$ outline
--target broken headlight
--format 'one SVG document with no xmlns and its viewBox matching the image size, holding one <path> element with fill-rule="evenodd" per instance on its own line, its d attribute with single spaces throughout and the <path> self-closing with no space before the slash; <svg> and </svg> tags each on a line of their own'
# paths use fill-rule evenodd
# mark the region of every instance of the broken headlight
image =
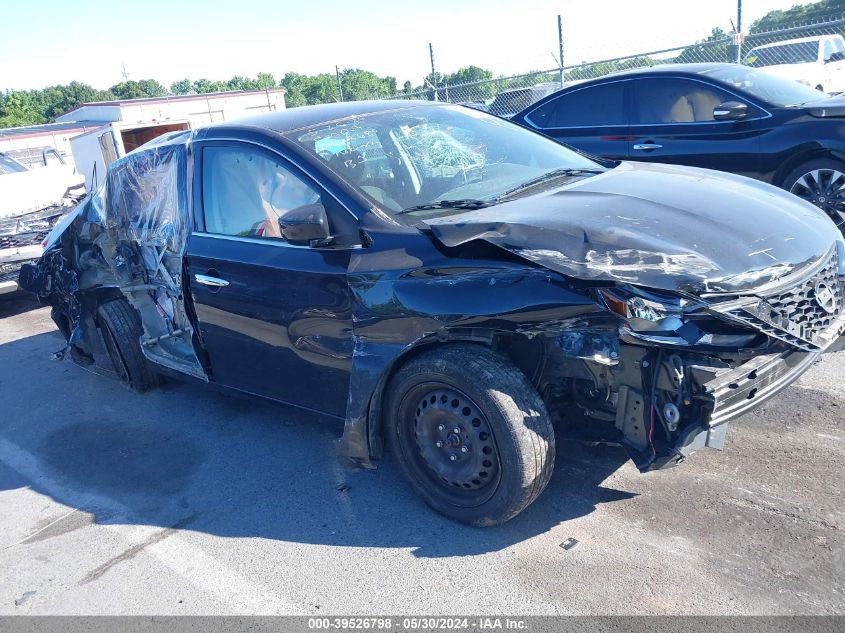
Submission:
<svg viewBox="0 0 845 633">
<path fill-rule="evenodd" d="M 598 291 L 606 308 L 612 312 L 626 319 L 634 331 L 674 331 L 683 324 L 681 317 L 686 300 L 679 297 L 670 297 L 657 295 L 637 288 L 603 288 Z"/>
<path fill-rule="evenodd" d="M 753 344 L 759 334 L 742 331 L 701 314 L 691 317 L 686 313 L 691 313 L 704 306 L 703 302 L 680 297 L 660 295 L 635 287 L 600 288 L 598 292 L 607 309 L 625 319 L 625 323 L 619 328 L 623 340 L 634 340 L 669 345 L 703 345 L 717 347 L 738 348 Z"/>
</svg>

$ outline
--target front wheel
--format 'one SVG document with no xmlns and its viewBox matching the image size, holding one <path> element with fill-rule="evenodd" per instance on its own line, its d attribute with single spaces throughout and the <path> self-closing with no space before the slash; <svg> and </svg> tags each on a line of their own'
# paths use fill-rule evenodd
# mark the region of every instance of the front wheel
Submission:
<svg viewBox="0 0 845 633">
<path fill-rule="evenodd" d="M 829 158 L 820 158 L 805 163 L 799 166 L 787 175 L 783 183 L 783 188 L 803 199 L 814 204 L 826 212 L 836 224 L 842 226 L 845 222 L 845 163 Z"/>
<path fill-rule="evenodd" d="M 404 365 L 391 380 L 386 396 L 386 437 L 388 447 L 409 483 L 429 506 L 453 520 L 477 526 L 501 524 L 514 517 L 534 501 L 548 484 L 554 466 L 555 446 L 553 429 L 542 399 L 524 374 L 501 355 L 482 347 L 473 345 L 450 345 L 425 352 Z"/>
<path fill-rule="evenodd" d="M 100 305 L 97 312 L 97 319 L 105 347 L 114 369 L 123 385 L 140 394 L 159 385 L 159 379 L 144 356 L 139 342 L 143 331 L 141 321 L 137 311 L 129 303 L 126 299 L 116 299 Z"/>
</svg>

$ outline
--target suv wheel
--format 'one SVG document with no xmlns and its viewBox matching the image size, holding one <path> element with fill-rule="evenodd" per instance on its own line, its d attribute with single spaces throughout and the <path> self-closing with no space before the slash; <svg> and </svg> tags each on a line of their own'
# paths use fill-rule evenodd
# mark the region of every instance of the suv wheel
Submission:
<svg viewBox="0 0 845 633">
<path fill-rule="evenodd" d="M 476 526 L 486 526 L 504 523 L 529 506 L 548 484 L 554 466 L 555 446 L 553 429 L 542 399 L 524 374 L 498 353 L 476 345 L 450 345 L 423 353 L 403 366 L 392 379 L 386 394 L 386 437 L 388 447 L 407 480 L 428 505 L 451 519 Z"/>
<path fill-rule="evenodd" d="M 845 223 L 845 163 L 833 159 L 821 158 L 802 164 L 788 174 L 784 181 L 783 188 L 823 209 L 837 224 Z"/>
<path fill-rule="evenodd" d="M 159 385 L 159 379 L 144 356 L 140 344 L 140 338 L 143 332 L 140 318 L 136 310 L 124 299 L 116 299 L 103 304 L 97 310 L 97 320 L 109 358 L 122 383 L 135 392 L 141 393 Z"/>
</svg>

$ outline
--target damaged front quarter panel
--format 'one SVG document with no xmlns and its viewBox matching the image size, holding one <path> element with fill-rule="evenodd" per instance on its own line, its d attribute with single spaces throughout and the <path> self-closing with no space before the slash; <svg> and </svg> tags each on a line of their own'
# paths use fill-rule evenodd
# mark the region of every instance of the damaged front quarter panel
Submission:
<svg viewBox="0 0 845 633">
<path fill-rule="evenodd" d="M 349 464 L 372 466 L 371 459 L 382 455 L 382 414 L 380 403 L 393 369 L 427 346 L 459 341 L 472 342 L 494 347 L 510 346 L 517 340 L 533 350 L 520 361 L 536 370 L 542 362 L 542 346 L 531 343 L 531 339 L 543 336 L 550 322 L 562 324 L 596 313 L 597 307 L 591 297 L 556 273 L 497 256 L 489 247 L 476 261 L 457 261 L 425 240 L 417 251 L 408 251 L 407 240 L 400 235 L 379 235 L 378 251 L 361 250 L 353 256 L 349 269 L 349 282 L 353 295 L 353 325 L 354 347 L 345 430 L 337 452 Z"/>
<path fill-rule="evenodd" d="M 47 238 L 47 251 L 40 261 L 21 270 L 20 285 L 53 306 L 53 318 L 67 339 L 69 348 L 75 357 L 90 362 L 94 353 L 101 349 L 97 332 L 97 308 L 105 302 L 123 297 L 138 311 L 142 326 L 141 349 L 149 360 L 164 367 L 205 380 L 207 375 L 193 346 L 193 326 L 189 317 L 183 280 L 182 258 L 189 229 L 188 169 L 188 135 L 183 135 L 184 142 L 170 143 L 128 155 L 111 166 L 104 186 L 84 200 Z"/>
</svg>

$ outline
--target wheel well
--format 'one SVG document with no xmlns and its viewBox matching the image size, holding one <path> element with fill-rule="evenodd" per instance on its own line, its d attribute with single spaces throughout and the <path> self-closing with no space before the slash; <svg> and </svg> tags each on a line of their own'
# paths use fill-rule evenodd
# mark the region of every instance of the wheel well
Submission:
<svg viewBox="0 0 845 633">
<path fill-rule="evenodd" d="M 92 352 L 100 348 L 99 337 L 96 331 L 100 326 L 96 315 L 99 307 L 107 302 L 125 297 L 117 287 L 103 287 L 87 291 L 79 295 L 80 302 L 82 310 L 81 323 L 83 340 L 87 351 Z"/>
<path fill-rule="evenodd" d="M 783 163 L 778 169 L 772 181 L 776 186 L 783 187 L 786 176 L 793 170 L 802 164 L 820 158 L 832 158 L 836 160 L 844 160 L 836 151 L 825 148 L 817 148 L 815 149 L 806 151 L 792 156 Z"/>
<path fill-rule="evenodd" d="M 545 360 L 545 347 L 539 338 L 533 339 L 511 332 L 450 332 L 443 336 L 435 336 L 422 339 L 406 349 L 391 362 L 379 380 L 371 396 L 367 412 L 367 432 L 372 457 L 378 459 L 383 455 L 382 408 L 386 388 L 395 374 L 406 364 L 423 352 L 458 344 L 475 344 L 502 353 L 522 371 L 535 386 L 540 367 Z M 512 345 L 518 340 L 526 345 L 517 346 Z"/>
</svg>

